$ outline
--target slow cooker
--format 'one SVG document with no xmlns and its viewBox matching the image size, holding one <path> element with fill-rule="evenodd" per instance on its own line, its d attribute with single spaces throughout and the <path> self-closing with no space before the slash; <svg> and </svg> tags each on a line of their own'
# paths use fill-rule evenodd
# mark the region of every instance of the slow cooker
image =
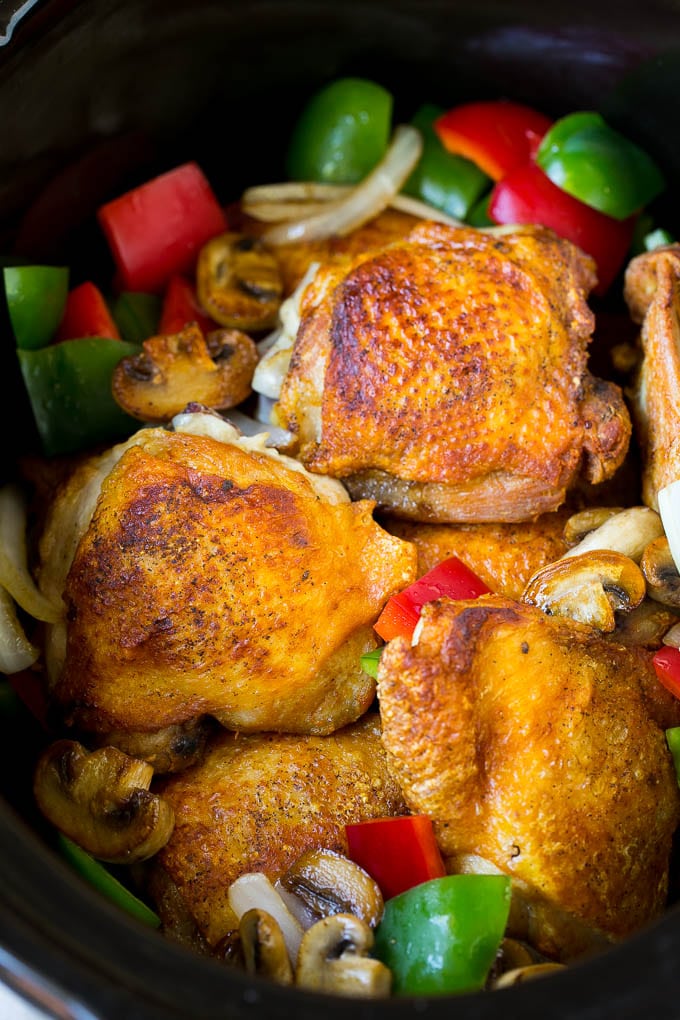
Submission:
<svg viewBox="0 0 680 1020">
<path fill-rule="evenodd" d="M 0 5 L 0 234 L 3 248 L 39 260 L 66 258 L 73 267 L 106 265 L 107 253 L 92 216 L 100 202 L 185 159 L 197 159 L 225 203 L 237 197 L 246 185 L 281 179 L 285 142 L 306 95 L 334 77 L 353 73 L 379 81 L 395 94 L 397 121 L 426 100 L 449 106 L 468 99 L 507 97 L 536 105 L 555 117 L 572 110 L 596 108 L 648 150 L 662 166 L 670 184 L 663 209 L 667 225 L 678 232 L 680 4 L 677 0 L 590 2 L 586 0 L 342 0 L 193 0 L 4 0 Z M 618 947 L 548 978 L 499 992 L 446 999 L 351 1001 L 270 985 L 193 954 L 129 918 L 76 877 L 50 847 L 31 797 L 31 768 L 42 737 L 40 731 L 13 732 L 7 722 L 0 742 L 2 797 L 0 805 L 0 979 L 49 1016 L 79 1020 L 148 1020 L 176 1018 L 343 1018 L 350 1012 L 363 1020 L 456 1016 L 459 1020 L 494 1020 L 501 1017 L 601 1020 L 680 1015 L 680 908 L 672 906 L 660 921 Z M 1 349 L 6 429 L 1 468 L 10 477 L 16 456 L 34 444 L 30 415 L 11 396 L 21 391 L 11 343 Z"/>
</svg>

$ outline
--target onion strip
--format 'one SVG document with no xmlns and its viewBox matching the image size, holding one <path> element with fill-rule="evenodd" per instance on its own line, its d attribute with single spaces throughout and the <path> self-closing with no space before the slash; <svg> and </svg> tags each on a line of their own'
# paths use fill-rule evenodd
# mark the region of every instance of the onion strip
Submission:
<svg viewBox="0 0 680 1020">
<path fill-rule="evenodd" d="M 61 617 L 63 610 L 40 591 L 34 582 L 28 570 L 26 539 L 27 518 L 23 494 L 18 485 L 11 483 L 0 489 L 0 584 L 23 609 L 37 620 L 54 623 Z"/>
<path fill-rule="evenodd" d="M 346 198 L 330 203 L 328 210 L 308 217 L 277 225 L 268 229 L 262 236 L 262 240 L 266 245 L 276 246 L 290 243 L 322 240 L 332 236 L 344 236 L 384 210 L 402 186 L 419 159 L 422 151 L 422 137 L 419 131 L 410 125 L 400 125 L 395 130 L 392 141 L 384 157 L 377 165 L 350 193 Z"/>
<path fill-rule="evenodd" d="M 270 914 L 279 925 L 292 963 L 294 968 L 297 958 L 300 944 L 303 934 L 302 926 L 299 921 L 292 913 L 267 876 L 262 873 L 253 872 L 242 875 L 231 884 L 228 890 L 229 904 L 239 920 L 250 909 L 261 909 Z"/>
<path fill-rule="evenodd" d="M 39 650 L 27 638 L 17 616 L 14 600 L 4 588 L 0 587 L 0 672 L 9 675 L 22 671 L 35 663 L 39 656 Z"/>
</svg>

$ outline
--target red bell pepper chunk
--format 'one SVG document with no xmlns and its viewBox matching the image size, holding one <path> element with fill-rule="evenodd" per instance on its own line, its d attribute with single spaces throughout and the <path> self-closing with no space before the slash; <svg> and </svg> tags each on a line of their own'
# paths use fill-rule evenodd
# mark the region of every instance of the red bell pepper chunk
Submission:
<svg viewBox="0 0 680 1020">
<path fill-rule="evenodd" d="M 389 817 L 345 825 L 349 857 L 369 874 L 377 882 L 385 899 L 389 899 L 423 882 L 446 875 L 445 866 L 435 838 L 431 820 L 422 814 L 411 816 Z"/>
<path fill-rule="evenodd" d="M 199 250 L 206 242 L 227 229 L 226 217 L 200 167 L 195 162 L 189 162 L 155 178 L 100 207 L 97 214 L 99 222 L 109 243 L 117 268 L 117 278 L 123 290 L 159 293 L 172 275 L 189 272 L 193 267 Z"/>
<path fill-rule="evenodd" d="M 204 335 L 219 328 L 218 324 L 207 315 L 198 302 L 195 290 L 191 283 L 184 277 L 180 275 L 173 275 L 169 280 L 163 301 L 158 331 L 162 335 L 169 335 L 179 333 L 191 322 L 196 322 L 199 326 Z"/>
<path fill-rule="evenodd" d="M 490 592 L 486 584 L 457 557 L 452 557 L 443 561 L 400 593 L 390 598 L 374 626 L 379 636 L 388 641 L 397 636 L 411 637 L 424 604 L 442 597 L 457 599 L 473 599 Z"/>
<path fill-rule="evenodd" d="M 119 331 L 102 294 L 97 286 L 88 281 L 71 290 L 68 295 L 63 317 L 54 338 L 55 342 L 92 337 L 100 337 L 114 339 L 121 339 Z"/>
<path fill-rule="evenodd" d="M 528 162 L 514 170 L 494 186 L 489 205 L 490 216 L 497 224 L 538 224 L 551 228 L 559 235 L 571 241 L 594 258 L 597 267 L 598 283 L 595 289 L 596 294 L 604 294 L 613 281 L 622 265 L 630 248 L 635 224 L 635 216 L 622 220 L 617 220 L 584 204 L 556 186 L 534 162 Z"/>
<path fill-rule="evenodd" d="M 450 152 L 470 159 L 494 180 L 500 180 L 516 167 L 534 158 L 542 138 L 552 123 L 548 117 L 530 107 L 514 102 L 501 100 L 472 102 L 455 107 L 437 119 L 434 128 L 444 147 Z"/>
<path fill-rule="evenodd" d="M 664 646 L 653 655 L 653 663 L 657 677 L 664 687 L 680 700 L 680 650 L 670 646 Z"/>
</svg>

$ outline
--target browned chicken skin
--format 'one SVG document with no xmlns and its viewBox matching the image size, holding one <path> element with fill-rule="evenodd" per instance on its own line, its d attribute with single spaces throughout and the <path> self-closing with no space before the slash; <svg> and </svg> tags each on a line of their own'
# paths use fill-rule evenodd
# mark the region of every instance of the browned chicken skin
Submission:
<svg viewBox="0 0 680 1020">
<path fill-rule="evenodd" d="M 647 684 L 658 689 L 647 653 L 605 643 L 593 630 L 571 621 L 545 616 L 538 609 L 490 595 L 472 603 L 433 602 L 423 610 L 423 630 L 415 647 L 398 638 L 385 647 L 379 671 L 379 693 L 384 741 L 410 809 L 432 816 L 440 846 L 453 870 L 465 869 L 479 859 L 512 876 L 536 906 L 540 921 L 531 933 L 539 949 L 566 958 L 589 947 L 588 928 L 612 938 L 627 935 L 660 913 L 666 900 L 671 839 L 680 818 L 680 794 L 663 728 L 678 722 L 678 702 L 646 698 Z"/>
<path fill-rule="evenodd" d="M 519 599 L 527 582 L 536 571 L 564 555 L 569 547 L 563 536 L 564 526 L 571 513 L 565 510 L 541 516 L 537 521 L 518 524 L 429 524 L 383 518 L 383 526 L 391 533 L 415 544 L 418 554 L 418 573 L 420 577 L 448 557 L 456 556 L 484 581 L 492 592 L 512 598 Z"/>
<path fill-rule="evenodd" d="M 347 853 L 344 824 L 407 811 L 399 788 L 387 769 L 379 737 L 379 719 L 371 713 L 355 724 L 327 737 L 299 737 L 264 734 L 245 736 L 224 733 L 213 743 L 201 765 L 157 784 L 157 791 L 172 805 L 177 823 L 170 841 L 156 858 L 152 886 L 161 899 L 159 905 L 164 923 L 171 928 L 184 927 L 187 913 L 211 946 L 237 925 L 227 897 L 230 884 L 244 872 L 260 871 L 274 881 L 306 850 L 319 847 Z"/>
<path fill-rule="evenodd" d="M 643 459 L 643 500 L 658 510 L 657 496 L 660 489 L 680 478 L 680 244 L 641 254 L 630 262 L 625 277 L 625 296 L 633 321 L 641 325 L 642 362 L 636 381 L 633 406 Z"/>
<path fill-rule="evenodd" d="M 204 436 L 143 429 L 106 477 L 90 524 L 78 546 L 64 589 L 68 620 L 65 661 L 51 693 L 71 722 L 94 734 L 113 730 L 154 731 L 209 714 L 233 730 L 327 733 L 363 715 L 374 697 L 374 681 L 360 669 L 360 654 L 376 645 L 372 625 L 387 597 L 415 577 L 415 549 L 382 531 L 373 519 L 371 503 L 324 502 L 304 475 L 270 456 Z"/>
<path fill-rule="evenodd" d="M 336 265 L 322 266 L 303 296 L 301 325 L 275 413 L 276 422 L 295 433 L 297 455 L 310 470 L 344 479 L 353 497 L 367 496 L 395 515 L 423 520 L 467 522 L 523 521 L 558 507 L 581 470 L 591 482 L 610 478 L 625 456 L 630 433 L 630 421 L 619 388 L 591 377 L 585 365 L 594 318 L 585 301 L 595 279 L 591 260 L 572 245 L 543 228 L 525 228 L 500 236 L 424 222 L 402 240 Z"/>
</svg>

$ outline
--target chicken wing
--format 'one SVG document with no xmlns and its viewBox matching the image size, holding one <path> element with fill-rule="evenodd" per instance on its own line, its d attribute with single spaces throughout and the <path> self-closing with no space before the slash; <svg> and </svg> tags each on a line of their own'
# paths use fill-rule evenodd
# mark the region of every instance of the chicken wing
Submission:
<svg viewBox="0 0 680 1020">
<path fill-rule="evenodd" d="M 650 506 L 658 510 L 657 496 L 660 489 L 680 478 L 680 244 L 645 253 L 633 259 L 626 270 L 624 292 L 632 319 L 641 326 L 642 360 L 633 392 L 633 410 L 643 458 L 643 500 Z"/>
<path fill-rule="evenodd" d="M 305 850 L 320 847 L 347 853 L 344 824 L 405 812 L 405 805 L 398 786 L 387 769 L 377 714 L 369 713 L 362 720 L 332 735 L 323 737 L 299 737 L 265 734 L 246 736 L 222 733 L 212 745 L 202 763 L 180 775 L 159 781 L 155 788 L 171 805 L 177 818 L 173 835 L 154 861 L 150 884 L 166 927 L 186 929 L 188 915 L 211 946 L 236 927 L 236 920 L 228 901 L 228 886 L 244 872 L 259 871 L 275 882 Z"/>
<path fill-rule="evenodd" d="M 291 361 L 274 413 L 276 422 L 295 434 L 294 452 L 310 470 L 343 479 L 353 496 L 371 498 L 391 514 L 421 520 L 467 522 L 523 521 L 558 507 L 581 470 L 594 483 L 610 477 L 623 460 L 628 446 L 631 425 L 619 388 L 591 377 L 585 365 L 594 318 L 585 300 L 595 280 L 592 261 L 572 245 L 543 228 L 522 228 L 500 236 L 424 222 L 403 239 L 338 265 L 322 266 L 302 297 L 302 318 Z"/>
<path fill-rule="evenodd" d="M 422 633 L 415 647 L 399 638 L 386 646 L 379 670 L 379 695 L 384 743 L 410 809 L 432 816 L 440 846 L 453 871 L 489 867 L 510 874 L 534 908 L 533 942 L 546 953 L 565 959 L 590 947 L 600 933 L 607 938 L 623 937 L 659 914 L 665 904 L 671 839 L 680 818 L 680 794 L 663 727 L 678 724 L 678 703 L 670 695 L 646 697 L 647 686 L 659 688 L 647 653 L 606 643 L 591 629 L 494 595 L 472 602 L 439 601 L 424 607 Z"/>
<path fill-rule="evenodd" d="M 210 714 L 229 729 L 327 733 L 362 716 L 374 697 L 374 682 L 360 667 L 360 654 L 376 645 L 371 626 L 387 597 L 415 577 L 415 549 L 385 532 L 373 520 L 371 503 L 327 502 L 294 462 L 204 435 L 145 428 L 126 447 L 105 477 L 91 520 L 77 546 L 63 592 L 67 608 L 66 646 L 62 665 L 53 682 L 52 695 L 69 722 L 94 735 L 116 731 L 155 731 Z M 44 555 L 59 558 L 65 537 L 57 502 L 42 545 Z M 78 499 L 72 487 L 63 499 Z"/>
</svg>

